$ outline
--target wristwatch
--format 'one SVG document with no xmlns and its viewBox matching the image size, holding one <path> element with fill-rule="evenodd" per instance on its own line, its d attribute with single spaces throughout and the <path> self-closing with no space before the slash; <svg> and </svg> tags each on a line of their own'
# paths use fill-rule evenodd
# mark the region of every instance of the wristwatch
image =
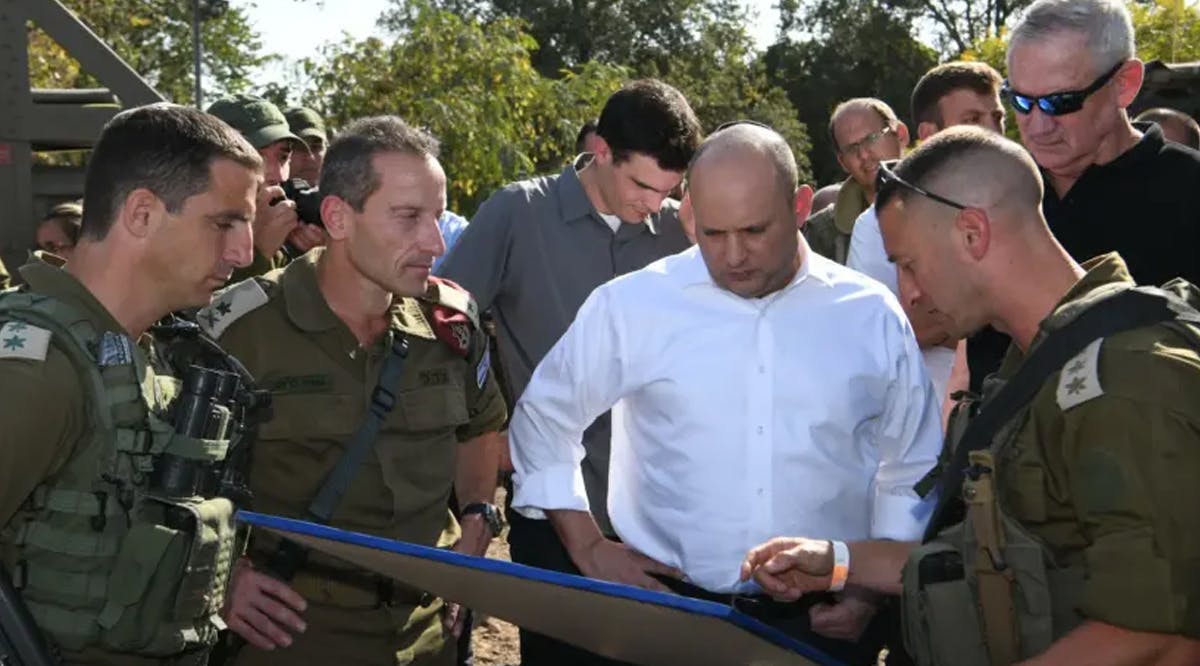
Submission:
<svg viewBox="0 0 1200 666">
<path fill-rule="evenodd" d="M 502 530 L 503 524 L 498 510 L 495 505 L 488 503 L 472 503 L 462 508 L 461 513 L 463 517 L 474 514 L 481 514 L 490 530 L 493 537 L 498 537 Z"/>
</svg>

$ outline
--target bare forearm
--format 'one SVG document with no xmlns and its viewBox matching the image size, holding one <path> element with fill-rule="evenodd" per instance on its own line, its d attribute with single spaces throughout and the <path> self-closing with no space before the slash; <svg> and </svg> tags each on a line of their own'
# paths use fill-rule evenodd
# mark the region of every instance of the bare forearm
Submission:
<svg viewBox="0 0 1200 666">
<path fill-rule="evenodd" d="M 602 533 L 591 514 L 585 511 L 571 510 L 547 510 L 546 514 L 564 546 L 578 565 L 577 556 L 604 538 Z"/>
<path fill-rule="evenodd" d="M 849 542 L 850 562 L 848 584 L 888 595 L 898 595 L 902 592 L 901 573 L 910 552 L 920 543 L 883 540 Z"/>
<path fill-rule="evenodd" d="M 1133 631 L 1098 621 L 1088 621 L 1051 645 L 1047 651 L 1032 659 L 1022 662 L 1022 666 L 1049 666 L 1057 664 L 1071 664 L 1086 663 L 1093 666 L 1187 666 L 1200 663 L 1200 641 L 1176 635 Z"/>
<path fill-rule="evenodd" d="M 459 444 L 455 480 L 455 494 L 460 507 L 475 503 L 490 503 L 494 501 L 502 440 L 498 432 L 488 432 Z"/>
</svg>

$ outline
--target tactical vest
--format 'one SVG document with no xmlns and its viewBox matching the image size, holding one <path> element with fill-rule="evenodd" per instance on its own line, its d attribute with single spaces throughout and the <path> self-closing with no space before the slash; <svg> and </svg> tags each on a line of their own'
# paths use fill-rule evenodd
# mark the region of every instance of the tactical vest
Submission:
<svg viewBox="0 0 1200 666">
<path fill-rule="evenodd" d="M 164 469 L 212 469 L 226 457 L 229 428 L 221 428 L 222 440 L 183 436 L 166 420 L 168 407 L 180 392 L 180 380 L 156 374 L 126 335 L 98 332 L 88 319 L 57 299 L 21 291 L 0 295 L 0 323 L 18 321 L 50 331 L 56 347 L 69 357 L 85 390 L 89 433 L 59 472 L 39 486 L 0 535 L 0 552 L 36 623 L 61 649 L 77 651 L 89 648 L 149 656 L 169 656 L 213 645 L 223 624 L 219 617 L 234 553 L 233 505 L 227 499 L 164 491 L 158 482 Z"/>
<path fill-rule="evenodd" d="M 991 648 L 1016 644 L 1027 657 L 1045 651 L 1053 641 L 1078 625 L 1081 621 L 1074 609 L 1082 597 L 1084 569 L 1059 567 L 1048 547 L 1006 515 L 994 491 L 994 454 L 1014 437 L 1028 414 L 1028 406 L 996 435 L 994 450 L 973 452 L 970 461 L 975 473 L 964 482 L 963 494 L 968 510 L 964 521 L 939 533 L 938 537 L 913 550 L 902 573 L 903 594 L 902 615 L 906 648 L 920 666 L 998 666 L 1018 661 L 1018 655 L 996 656 Z M 973 410 L 956 408 L 946 432 L 961 437 Z M 1012 640 L 1000 642 L 987 634 L 988 628 L 1009 633 Z M 999 385 L 993 382 L 987 393 Z"/>
<path fill-rule="evenodd" d="M 962 494 L 967 509 L 963 522 L 943 530 L 911 553 L 902 572 L 902 621 L 906 648 L 919 666 L 1004 666 L 1043 653 L 1053 642 L 1083 623 L 1076 609 L 1082 600 L 1086 570 L 1081 567 L 1061 567 L 1047 546 L 1008 515 L 996 492 L 994 478 L 996 458 L 1014 439 L 1026 420 L 1031 406 L 1026 405 L 992 436 L 990 449 L 971 452 Z M 976 412 L 977 395 L 959 399 L 947 428 L 946 446 L 937 466 L 944 469 Z M 1194 309 L 1200 309 L 1200 289 L 1179 278 L 1161 288 Z M 1188 319 L 1165 320 L 1161 323 L 1182 335 L 1193 348 L 1200 350 L 1200 331 L 1193 311 Z M 993 375 L 986 380 L 984 404 L 1003 387 L 1003 381 Z"/>
</svg>

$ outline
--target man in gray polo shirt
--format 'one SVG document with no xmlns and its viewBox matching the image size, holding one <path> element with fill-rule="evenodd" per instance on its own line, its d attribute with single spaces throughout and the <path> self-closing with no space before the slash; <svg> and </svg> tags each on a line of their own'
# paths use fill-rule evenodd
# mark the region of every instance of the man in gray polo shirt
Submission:
<svg viewBox="0 0 1200 666">
<path fill-rule="evenodd" d="M 677 217 L 678 203 L 666 197 L 677 187 L 702 136 L 702 130 L 686 99 L 673 87 L 652 79 L 629 83 L 609 98 L 599 118 L 594 153 L 583 153 L 560 174 L 510 184 L 486 200 L 440 267 L 439 274 L 462 285 L 473 294 L 481 310 L 491 310 L 496 324 L 500 355 L 509 395 L 514 402 L 520 397 L 537 365 L 573 321 L 579 307 L 595 287 L 615 277 L 639 269 L 660 258 L 682 251 L 690 245 Z M 572 573 L 578 573 L 549 522 L 528 519 L 509 511 L 511 556 L 518 563 Z M 610 426 L 608 413 L 593 423 L 584 436 L 583 482 L 597 522 L 607 536 L 614 536 L 606 511 Z M 540 635 L 521 630 L 522 666 L 613 663 Z"/>
</svg>

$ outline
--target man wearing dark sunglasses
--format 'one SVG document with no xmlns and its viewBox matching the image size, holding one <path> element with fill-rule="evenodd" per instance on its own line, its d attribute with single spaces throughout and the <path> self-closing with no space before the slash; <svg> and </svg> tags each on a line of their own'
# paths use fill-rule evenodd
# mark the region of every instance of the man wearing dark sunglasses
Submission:
<svg viewBox="0 0 1200 666">
<path fill-rule="evenodd" d="M 947 466 L 939 493 L 942 499 L 963 498 L 966 510 L 935 511 L 924 543 L 874 540 L 850 543 L 840 555 L 827 537 L 774 539 L 749 552 L 741 572 L 777 598 L 790 599 L 826 589 L 831 579 L 904 598 L 907 645 L 919 663 L 941 666 L 1088 664 L 1092 666 L 1185 666 L 1200 663 L 1200 592 L 1193 573 L 1200 554 L 1197 474 L 1200 464 L 1200 333 L 1194 308 L 1175 303 L 1190 322 L 1165 312 L 1108 335 L 1098 332 L 1097 323 L 1129 316 L 1097 308 L 1135 285 L 1118 253 L 1109 253 L 1080 264 L 1069 257 L 1050 232 L 1040 210 L 1043 182 L 1030 156 L 1015 143 L 981 129 L 961 127 L 941 132 L 893 169 L 881 165 L 877 201 L 886 251 L 899 268 L 901 290 L 913 298 L 925 296 L 950 317 L 955 334 L 963 336 L 988 324 L 1012 336 L 1013 345 L 979 415 L 958 445 L 972 451 L 968 464 Z M 1066 346 L 1056 360 L 1042 352 Z M 1178 296 L 1195 287 L 1179 284 Z M 1085 344 L 1063 343 L 1073 336 Z"/>
<path fill-rule="evenodd" d="M 1013 109 L 1023 142 L 1041 168 L 1047 187 L 1044 208 L 1051 230 L 1076 261 L 1118 250 L 1139 282 L 1158 284 L 1177 276 L 1200 282 L 1200 196 L 1196 196 L 1196 184 L 1200 182 L 1200 153 L 1164 141 L 1159 127 L 1132 124 L 1126 110 L 1137 96 L 1143 81 L 1143 65 L 1135 56 L 1134 34 L 1129 12 L 1119 0 L 1041 0 L 1032 5 L 1014 28 L 1007 57 L 1009 74 L 1003 95 Z"/>
</svg>

